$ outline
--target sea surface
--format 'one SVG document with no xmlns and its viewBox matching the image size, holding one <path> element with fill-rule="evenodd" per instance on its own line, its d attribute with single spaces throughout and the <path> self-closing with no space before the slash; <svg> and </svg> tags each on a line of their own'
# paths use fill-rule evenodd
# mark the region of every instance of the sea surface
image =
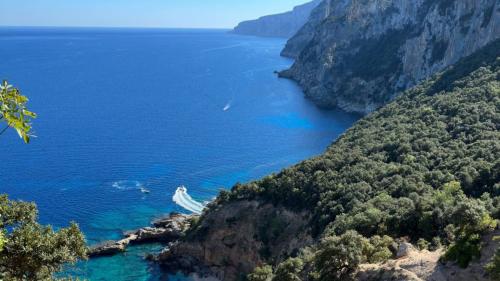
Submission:
<svg viewBox="0 0 500 281">
<path fill-rule="evenodd" d="M 30 98 L 29 107 L 40 116 L 33 123 L 36 136 L 29 145 L 24 145 L 12 130 L 0 137 L 0 193 L 8 193 L 11 198 L 37 202 L 40 212 L 40 222 L 58 227 L 67 226 L 70 221 L 78 222 L 85 233 L 89 244 L 120 238 L 124 231 L 148 225 L 155 217 L 174 211 L 190 213 L 171 200 L 177 186 L 185 185 L 193 199 L 202 202 L 213 199 L 219 189 L 256 179 L 323 152 L 329 144 L 357 120 L 358 116 L 336 111 L 321 111 L 303 97 L 301 91 L 293 82 L 279 78 L 272 72 L 289 67 L 293 61 L 278 56 L 286 40 L 237 36 L 222 30 L 28 28 L 5 28 L 0 28 L 0 79 L 7 79 Z M 159 251 L 161 244 L 133 247 L 125 254 L 81 263 L 66 270 L 70 274 L 91 280 L 164 280 L 157 268 L 143 261 L 144 253 Z M 141 187 L 150 190 L 149 194 L 141 193 Z M 186 280 L 179 275 L 169 280 Z"/>
</svg>

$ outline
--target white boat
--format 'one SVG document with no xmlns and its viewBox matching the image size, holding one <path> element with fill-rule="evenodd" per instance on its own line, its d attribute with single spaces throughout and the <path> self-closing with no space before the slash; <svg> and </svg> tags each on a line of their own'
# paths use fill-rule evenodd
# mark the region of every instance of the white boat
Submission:
<svg viewBox="0 0 500 281">
<path fill-rule="evenodd" d="M 227 111 L 231 108 L 231 104 L 229 102 L 223 109 L 223 111 Z"/>
<path fill-rule="evenodd" d="M 176 190 L 176 191 L 172 198 L 173 201 L 180 206 L 189 211 L 196 214 L 201 214 L 205 208 L 205 207 L 206 206 L 201 203 L 194 200 L 187 192 L 187 188 L 184 186 L 179 186 Z"/>
<path fill-rule="evenodd" d="M 143 187 L 141 187 L 140 190 L 142 193 L 149 194 L 150 192 L 151 191 Z"/>
</svg>

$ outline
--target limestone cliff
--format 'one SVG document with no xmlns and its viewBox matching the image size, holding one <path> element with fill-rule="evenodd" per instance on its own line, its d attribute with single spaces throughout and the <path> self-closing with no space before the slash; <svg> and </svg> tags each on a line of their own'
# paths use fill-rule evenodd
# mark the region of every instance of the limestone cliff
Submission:
<svg viewBox="0 0 500 281">
<path fill-rule="evenodd" d="M 202 217 L 201 223 L 189 235 L 188 242 L 180 241 L 169 246 L 158 258 L 161 265 L 170 271 L 184 270 L 188 273 L 194 272 L 215 276 L 221 280 L 239 280 L 240 275 L 244 276 L 258 266 L 272 258 L 274 262 L 278 262 L 304 247 L 314 242 L 307 230 L 307 225 L 310 219 L 306 213 L 295 213 L 281 207 L 276 207 L 271 204 L 262 204 L 256 201 L 242 201 L 227 204 L 209 212 Z"/>
<path fill-rule="evenodd" d="M 280 75 L 296 80 L 303 87 L 306 95 L 320 106 L 328 108 L 337 107 L 349 111 L 364 113 L 369 113 L 391 100 L 399 93 L 413 86 L 477 50 L 500 36 L 500 0 L 326 0 L 313 11 L 309 21 L 288 43 L 282 54 L 296 58 L 295 64 Z"/>
<path fill-rule="evenodd" d="M 278 37 L 289 38 L 295 34 L 307 21 L 312 10 L 319 4 L 321 0 L 314 0 L 314 1 L 295 7 L 293 10 L 285 13 L 261 17 L 259 19 L 242 22 L 238 26 L 234 28 L 233 33 L 244 35 L 250 35 L 268 37 Z"/>
</svg>

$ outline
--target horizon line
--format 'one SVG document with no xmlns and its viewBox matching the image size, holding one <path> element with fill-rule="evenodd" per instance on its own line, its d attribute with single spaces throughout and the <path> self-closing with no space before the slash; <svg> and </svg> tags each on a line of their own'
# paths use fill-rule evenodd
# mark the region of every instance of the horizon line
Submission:
<svg viewBox="0 0 500 281">
<path fill-rule="evenodd" d="M 88 25 L 90 26 L 78 25 L 73 25 L 75 26 L 70 25 L 66 26 L 60 25 L 4 25 L 0 24 L 0 28 L 87 28 L 110 29 L 175 29 L 198 30 L 231 30 L 235 28 L 227 27 L 176 27 L 154 26 L 102 26 L 96 25 L 97 26 Z"/>
</svg>

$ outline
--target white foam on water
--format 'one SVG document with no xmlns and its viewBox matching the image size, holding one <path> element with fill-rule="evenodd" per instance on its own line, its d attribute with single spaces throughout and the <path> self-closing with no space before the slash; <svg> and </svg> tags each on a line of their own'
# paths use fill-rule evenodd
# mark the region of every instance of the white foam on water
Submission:
<svg viewBox="0 0 500 281">
<path fill-rule="evenodd" d="M 205 208 L 205 205 L 195 200 L 187 193 L 187 189 L 184 187 L 178 187 L 172 199 L 178 205 L 196 214 L 201 214 Z"/>
<path fill-rule="evenodd" d="M 140 190 L 143 186 L 143 184 L 142 183 L 138 181 L 123 180 L 121 181 L 117 181 L 112 184 L 113 187 L 119 190 Z"/>
</svg>

